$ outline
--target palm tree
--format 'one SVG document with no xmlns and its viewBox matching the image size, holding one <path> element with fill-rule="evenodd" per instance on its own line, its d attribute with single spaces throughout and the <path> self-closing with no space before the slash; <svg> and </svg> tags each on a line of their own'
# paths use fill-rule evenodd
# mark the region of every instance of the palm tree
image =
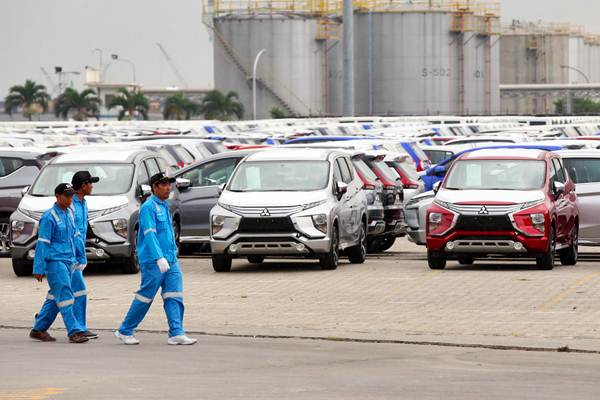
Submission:
<svg viewBox="0 0 600 400">
<path fill-rule="evenodd" d="M 126 119 L 134 119 L 137 115 L 141 115 L 143 119 L 148 119 L 149 102 L 147 97 L 139 91 L 135 90 L 130 91 L 125 88 L 118 89 L 118 95 L 112 98 L 106 107 L 109 109 L 116 107 L 121 107 L 118 118 L 119 120 Z"/>
<path fill-rule="evenodd" d="M 179 120 L 184 119 L 189 120 L 193 115 L 198 114 L 201 106 L 190 99 L 184 96 L 183 92 L 179 92 L 175 94 L 166 98 L 165 102 L 163 115 L 165 119 L 175 119 Z"/>
<path fill-rule="evenodd" d="M 65 119 L 67 118 L 70 111 L 75 110 L 76 112 L 73 117 L 76 121 L 85 121 L 89 115 L 97 114 L 99 106 L 101 102 L 92 89 L 86 89 L 81 92 L 78 92 L 72 88 L 68 88 L 57 98 L 54 110 L 54 112 L 57 117 L 61 116 Z"/>
<path fill-rule="evenodd" d="M 50 98 L 44 85 L 40 85 L 31 80 L 27 80 L 23 86 L 17 85 L 10 88 L 9 93 L 5 98 L 5 110 L 10 116 L 16 109 L 21 108 L 24 116 L 30 120 L 31 120 L 34 113 L 45 112 L 48 108 L 48 102 Z"/>
<path fill-rule="evenodd" d="M 239 119 L 243 118 L 244 110 L 243 104 L 237 101 L 239 95 L 235 92 L 231 91 L 225 95 L 221 92 L 217 90 L 212 90 L 207 92 L 202 101 L 201 106 L 201 111 L 207 120 L 208 119 L 229 120 L 234 115 Z"/>
</svg>

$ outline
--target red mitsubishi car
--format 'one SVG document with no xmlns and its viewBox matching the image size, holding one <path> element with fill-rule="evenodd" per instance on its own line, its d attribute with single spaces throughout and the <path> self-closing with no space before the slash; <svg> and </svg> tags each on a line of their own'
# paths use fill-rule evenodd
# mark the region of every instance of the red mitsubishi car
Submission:
<svg viewBox="0 0 600 400">
<path fill-rule="evenodd" d="M 539 149 L 484 149 L 464 154 L 455 161 L 437 191 L 434 202 L 427 211 L 426 228 L 427 234 L 428 264 L 431 269 L 444 269 L 448 258 L 455 258 L 463 265 L 472 264 L 476 258 L 495 256 L 534 258 L 538 268 L 547 270 L 553 268 L 557 253 L 563 265 L 575 265 L 578 257 L 578 240 L 579 214 L 576 202 L 575 185 L 564 168 L 561 158 L 553 152 Z"/>
</svg>

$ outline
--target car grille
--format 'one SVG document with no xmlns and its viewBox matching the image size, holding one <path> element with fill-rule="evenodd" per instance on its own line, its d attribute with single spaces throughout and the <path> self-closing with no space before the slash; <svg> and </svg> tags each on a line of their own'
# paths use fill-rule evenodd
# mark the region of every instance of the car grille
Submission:
<svg viewBox="0 0 600 400">
<path fill-rule="evenodd" d="M 519 210 L 523 207 L 523 204 L 495 205 L 485 205 L 481 204 L 477 205 L 468 205 L 448 204 L 447 207 L 450 210 L 460 214 L 474 215 L 481 214 L 483 208 L 488 215 L 503 215 L 515 212 Z"/>
<path fill-rule="evenodd" d="M 288 216 L 296 213 L 302 211 L 303 206 L 276 206 L 268 207 L 270 206 L 262 207 L 243 207 L 231 206 L 231 211 L 241 215 L 248 216 L 271 216 L 275 217 Z"/>
<path fill-rule="evenodd" d="M 289 218 L 255 218 L 243 217 L 238 228 L 238 232 L 243 233 L 291 233 L 295 232 L 293 224 Z"/>
<path fill-rule="evenodd" d="M 513 231 L 514 229 L 507 215 L 489 215 L 485 216 L 471 215 L 460 215 L 458 218 L 455 229 L 465 231 L 482 231 L 486 232 L 505 231 Z"/>
</svg>

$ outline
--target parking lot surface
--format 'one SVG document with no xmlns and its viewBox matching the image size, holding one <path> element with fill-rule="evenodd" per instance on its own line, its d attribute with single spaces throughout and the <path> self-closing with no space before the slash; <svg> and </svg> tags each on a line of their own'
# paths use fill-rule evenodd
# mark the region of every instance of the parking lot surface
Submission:
<svg viewBox="0 0 600 400">
<path fill-rule="evenodd" d="M 315 261 L 269 260 L 263 265 L 252 265 L 243 260 L 235 260 L 232 272 L 221 274 L 213 272 L 209 257 L 186 257 L 181 260 L 184 276 L 186 313 L 185 322 L 187 331 L 197 333 L 306 337 L 342 339 L 379 340 L 551 348 L 566 346 L 572 349 L 600 350 L 600 265 L 595 257 L 586 256 L 576 267 L 557 266 L 553 271 L 538 271 L 532 261 L 479 261 L 467 268 L 451 261 L 445 271 L 430 271 L 426 264 L 424 249 L 402 241 L 392 251 L 369 259 L 362 265 L 341 264 L 336 271 L 321 271 Z M 86 272 L 89 292 L 88 323 L 91 329 L 112 330 L 119 326 L 139 285 L 140 275 L 123 275 L 108 266 L 98 266 Z M 47 283 L 38 284 L 33 278 L 16 278 L 10 266 L 10 259 L 1 259 L 0 264 L 0 305 L 1 325 L 11 327 L 30 327 L 47 291 Z M 164 331 L 167 325 L 159 296 L 140 328 L 144 330 Z M 54 324 L 55 328 L 63 328 L 61 320 Z M 64 337 L 64 332 L 57 331 L 56 336 Z"/>
<path fill-rule="evenodd" d="M 124 346 L 108 335 L 84 345 L 69 345 L 63 339 L 56 343 L 31 342 L 26 338 L 27 330 L 0 329 L 0 349 L 3 361 L 0 365 L 0 399 L 72 400 L 79 399 L 274 399 L 412 399 L 503 400 L 509 398 L 552 400 L 565 399 L 576 400 L 597 398 L 600 373 L 598 354 L 584 354 L 486 350 L 428 346 L 364 343 L 346 343 L 316 340 L 201 337 L 197 345 L 189 347 L 168 347 L 162 334 L 143 333 L 138 336 L 142 342 L 139 346 Z"/>
</svg>

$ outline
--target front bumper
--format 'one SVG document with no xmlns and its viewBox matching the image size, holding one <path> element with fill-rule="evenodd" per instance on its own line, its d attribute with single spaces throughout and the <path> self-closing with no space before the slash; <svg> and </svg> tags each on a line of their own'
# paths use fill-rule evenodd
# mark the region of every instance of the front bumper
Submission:
<svg viewBox="0 0 600 400">
<path fill-rule="evenodd" d="M 233 257 L 240 256 L 256 255 L 271 256 L 291 256 L 308 257 L 314 255 L 327 253 L 330 251 L 331 245 L 329 238 L 310 239 L 297 233 L 292 233 L 288 234 L 236 234 L 225 240 L 211 239 L 210 244 L 212 254 L 226 254 Z"/>
<path fill-rule="evenodd" d="M 548 245 L 548 237 L 529 237 L 513 231 L 492 232 L 455 231 L 441 237 L 427 235 L 427 244 L 428 250 L 442 252 L 449 254 L 459 253 L 482 254 L 541 254 L 547 251 Z M 521 246 L 515 246 L 518 242 Z"/>
<path fill-rule="evenodd" d="M 88 240 L 86 244 L 86 255 L 88 262 L 105 262 L 111 260 L 125 259 L 131 257 L 131 247 L 128 243 L 126 244 L 111 245 L 94 243 Z M 24 246 L 16 245 L 12 247 L 11 255 L 13 259 L 32 260 L 34 259 L 37 240 L 33 240 L 33 241 Z"/>
</svg>

